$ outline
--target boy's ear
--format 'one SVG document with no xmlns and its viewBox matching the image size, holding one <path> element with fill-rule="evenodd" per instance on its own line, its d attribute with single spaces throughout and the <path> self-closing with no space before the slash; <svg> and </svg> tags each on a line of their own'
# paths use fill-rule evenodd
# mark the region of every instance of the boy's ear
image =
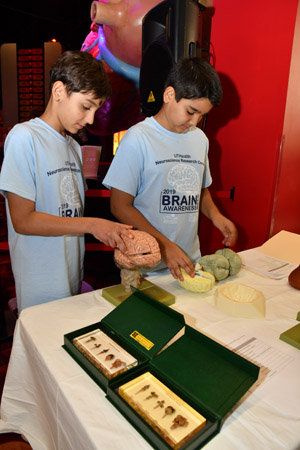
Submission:
<svg viewBox="0 0 300 450">
<path fill-rule="evenodd" d="M 172 100 L 175 99 L 175 91 L 173 87 L 172 86 L 168 86 L 165 90 L 163 96 L 164 103 L 168 103 Z"/>
<path fill-rule="evenodd" d="M 53 85 L 52 90 L 52 94 L 55 101 L 60 101 L 62 98 L 65 92 L 65 85 L 60 81 L 56 81 Z"/>
</svg>

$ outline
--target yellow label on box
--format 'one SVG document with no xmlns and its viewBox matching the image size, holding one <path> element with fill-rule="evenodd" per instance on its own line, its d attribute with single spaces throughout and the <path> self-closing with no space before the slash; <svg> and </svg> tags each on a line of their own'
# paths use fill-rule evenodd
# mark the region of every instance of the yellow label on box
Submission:
<svg viewBox="0 0 300 450">
<path fill-rule="evenodd" d="M 142 345 L 142 346 L 148 350 L 149 350 L 155 345 L 145 337 L 138 332 L 136 331 L 135 331 L 131 333 L 130 336 Z"/>
</svg>

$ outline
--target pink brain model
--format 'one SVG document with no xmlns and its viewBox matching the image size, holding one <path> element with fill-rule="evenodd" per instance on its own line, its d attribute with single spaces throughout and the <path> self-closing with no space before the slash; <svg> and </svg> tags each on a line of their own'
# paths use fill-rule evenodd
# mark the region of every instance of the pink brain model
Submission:
<svg viewBox="0 0 300 450">
<path fill-rule="evenodd" d="M 130 286 L 139 287 L 141 273 L 140 268 L 153 268 L 161 261 L 161 255 L 158 243 L 152 235 L 143 231 L 136 230 L 132 230 L 133 240 L 125 236 L 122 237 L 127 248 L 126 252 L 122 252 L 118 249 L 115 249 L 114 254 L 114 259 L 116 264 L 121 270 L 121 282 L 124 287 L 126 292 L 130 292 Z"/>
</svg>

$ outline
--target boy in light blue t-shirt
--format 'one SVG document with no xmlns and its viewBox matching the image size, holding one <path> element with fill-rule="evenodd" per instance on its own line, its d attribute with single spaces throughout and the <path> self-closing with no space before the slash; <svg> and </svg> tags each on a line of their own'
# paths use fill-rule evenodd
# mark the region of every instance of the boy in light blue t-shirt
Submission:
<svg viewBox="0 0 300 450">
<path fill-rule="evenodd" d="M 91 233 L 99 240 L 107 245 L 126 250 L 121 234 L 130 235 L 131 226 L 120 224 L 99 218 L 83 217 L 86 185 L 82 170 L 82 158 L 80 145 L 68 134 L 75 134 L 87 124 L 93 123 L 95 112 L 110 94 L 110 86 L 103 64 L 88 53 L 75 51 L 64 53 L 56 62 L 50 72 L 51 97 L 45 111 L 40 117 L 14 126 L 6 138 L 4 151 L 5 155 L 0 176 L 0 191 L 5 196 L 7 213 L 9 246 L 19 312 L 26 307 L 66 297 L 80 293 L 83 276 L 84 242 L 84 233 Z"/>
<path fill-rule="evenodd" d="M 195 275 L 194 265 L 200 258 L 200 248 L 198 232 L 199 211 L 203 212 L 224 235 L 223 244 L 227 246 L 233 246 L 237 238 L 237 231 L 234 223 L 222 215 L 213 201 L 208 188 L 212 181 L 209 168 L 208 155 L 208 140 L 202 130 L 196 127 L 203 116 L 221 102 L 222 90 L 218 75 L 211 65 L 200 58 L 184 58 L 171 69 L 166 82 L 163 97 L 163 105 L 157 114 L 135 125 L 128 130 L 122 140 L 103 183 L 111 189 L 111 211 L 117 219 L 130 224 L 153 235 L 159 243 L 163 261 L 152 270 L 156 272 L 169 269 L 174 278 L 183 280 L 180 268 L 184 269 L 191 276 Z"/>
</svg>

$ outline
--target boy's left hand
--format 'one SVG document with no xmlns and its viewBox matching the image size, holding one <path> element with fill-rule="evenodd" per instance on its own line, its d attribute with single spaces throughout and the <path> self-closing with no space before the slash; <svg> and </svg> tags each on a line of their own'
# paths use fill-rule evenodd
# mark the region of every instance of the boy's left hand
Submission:
<svg viewBox="0 0 300 450">
<path fill-rule="evenodd" d="M 236 227 L 232 221 L 221 215 L 220 219 L 215 225 L 221 232 L 223 234 L 224 238 L 222 242 L 223 245 L 229 247 L 234 246 L 236 242 L 238 237 L 238 233 Z"/>
</svg>

